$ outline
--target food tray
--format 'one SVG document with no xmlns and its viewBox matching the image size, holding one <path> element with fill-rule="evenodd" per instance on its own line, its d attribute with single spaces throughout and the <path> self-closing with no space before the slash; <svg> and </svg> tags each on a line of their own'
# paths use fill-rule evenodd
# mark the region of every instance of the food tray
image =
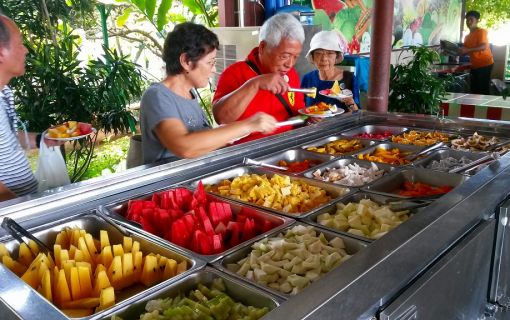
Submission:
<svg viewBox="0 0 510 320">
<path fill-rule="evenodd" d="M 159 283 L 148 288 L 140 284 L 129 287 L 120 291 L 115 291 L 116 304 L 114 306 L 80 319 L 86 319 L 99 318 L 114 308 L 126 305 L 128 301 L 142 297 L 146 292 L 159 288 L 163 288 L 199 268 L 205 265 L 204 261 L 189 256 L 182 250 L 168 246 L 167 247 L 160 245 L 142 233 L 138 233 L 130 230 L 132 239 L 140 242 L 140 250 L 145 254 L 152 252 L 179 261 L 186 260 L 188 265 L 188 270 L 181 274 Z M 70 218 L 52 223 L 45 224 L 29 230 L 35 236 L 50 248 L 53 248 L 54 240 L 57 234 L 66 227 L 77 227 L 85 230 L 95 238 L 99 239 L 100 230 L 107 230 L 111 244 L 118 243 L 122 244 L 123 236 L 113 225 L 103 219 L 94 211 L 76 215 Z M 0 240 L 4 243 L 10 252 L 17 251 L 19 246 L 19 242 L 9 237 Z M 40 298 L 57 310 L 60 310 L 44 298 Z M 5 268 L 1 263 L 0 268 Z"/>
<path fill-rule="evenodd" d="M 267 156 L 258 158 L 256 160 L 269 164 L 274 165 L 278 165 L 279 160 L 283 160 L 287 162 L 301 162 L 305 160 L 316 160 L 322 163 L 329 161 L 335 157 L 329 154 L 323 154 L 315 152 L 308 151 L 301 149 L 291 149 L 283 152 L 279 152 L 272 155 Z M 297 172 L 293 173 L 269 168 L 265 168 L 268 170 L 279 172 L 287 174 L 292 174 L 297 175 L 303 172 Z M 313 166 L 310 168 L 314 168 L 317 166 Z"/>
<path fill-rule="evenodd" d="M 266 175 L 269 179 L 276 173 L 274 172 L 255 167 L 249 167 L 246 166 L 242 167 L 237 167 L 232 169 L 208 176 L 190 183 L 191 188 L 195 188 L 200 180 L 205 185 L 210 185 L 217 184 L 222 181 L 232 179 L 247 174 L 251 174 Z M 351 191 L 347 188 L 316 180 L 302 177 L 294 176 L 289 176 L 291 181 L 303 181 L 310 185 L 322 188 L 328 192 L 332 198 L 330 202 L 332 202 Z M 328 203 L 322 205 L 305 212 L 298 214 L 287 213 L 283 211 L 267 207 L 262 206 L 236 199 L 225 197 L 218 194 L 214 194 L 222 198 L 225 198 L 264 210 L 268 210 L 273 212 L 293 218 L 301 218 L 327 205 Z M 284 176 L 286 174 L 277 173 Z"/>
<path fill-rule="evenodd" d="M 257 241 L 251 241 L 242 248 L 230 254 L 215 262 L 214 266 L 227 273 L 235 277 L 252 284 L 261 289 L 268 291 L 274 295 L 287 299 L 291 298 L 294 295 L 287 294 L 257 283 L 257 282 L 250 280 L 227 269 L 227 264 L 236 263 L 247 256 L 252 251 L 252 245 Z M 313 226 L 316 231 L 322 232 L 328 241 L 335 237 L 341 238 L 344 242 L 346 251 L 348 254 L 353 255 L 366 247 L 368 243 L 334 232 L 332 232 L 326 229 Z M 298 222 L 293 224 L 282 230 L 271 233 L 265 237 L 269 237 L 268 238 L 276 236 L 280 233 L 284 233 L 289 229 L 297 225 L 309 226 L 310 225 L 302 222 Z M 342 267 L 342 264 L 334 269 L 335 270 Z M 303 289 L 306 295 L 306 288 Z M 324 274 L 320 277 L 326 276 Z"/>
<path fill-rule="evenodd" d="M 373 162 L 351 158 L 341 158 L 315 167 L 308 170 L 303 173 L 303 176 L 308 178 L 317 180 L 318 181 L 322 181 L 327 183 L 331 183 L 337 185 L 342 185 L 347 186 L 353 188 L 360 187 L 371 184 L 376 181 L 388 174 L 390 172 L 396 169 L 396 167 L 383 163 L 375 163 L 379 169 L 386 171 L 383 176 L 368 183 L 361 185 L 356 185 L 350 186 L 343 184 L 335 182 L 327 182 L 323 180 L 315 178 L 313 174 L 316 170 L 335 169 L 341 168 L 346 166 L 350 164 L 356 164 L 364 168 L 370 168 Z"/>
<path fill-rule="evenodd" d="M 408 130 L 408 128 L 404 127 L 391 126 L 379 125 L 367 125 L 360 127 L 342 132 L 341 135 L 351 138 L 355 138 L 354 136 L 358 134 L 368 133 L 369 134 L 373 134 L 380 133 L 389 132 L 393 135 L 398 135 Z M 384 139 L 373 139 L 376 140 L 384 141 L 391 138 L 391 136 Z"/>
<path fill-rule="evenodd" d="M 391 197 L 406 198 L 410 198 L 410 197 L 398 195 L 397 192 L 405 181 L 418 182 L 422 182 L 434 186 L 442 186 L 446 185 L 456 187 L 460 185 L 469 178 L 468 177 L 460 174 L 448 173 L 426 169 L 420 168 L 414 168 L 410 169 L 406 169 L 387 176 L 364 188 L 362 190 L 369 192 L 373 192 L 386 195 Z M 436 198 L 440 197 L 442 195 L 438 195 Z M 416 197 L 416 199 L 420 199 L 420 197 Z"/>
<path fill-rule="evenodd" d="M 281 297 L 272 295 L 262 290 L 236 278 L 224 273 L 210 267 L 206 267 L 205 269 L 199 270 L 175 282 L 164 288 L 161 288 L 156 291 L 151 292 L 140 299 L 135 301 L 131 304 L 115 310 L 108 315 L 114 315 L 126 319 L 138 319 L 140 315 L 144 312 L 146 303 L 151 300 L 177 296 L 179 293 L 186 294 L 190 291 L 196 288 L 198 284 L 210 285 L 214 279 L 219 278 L 223 279 L 225 285 L 227 294 L 235 300 L 251 306 L 259 307 L 266 307 L 270 310 L 277 308 L 280 303 L 284 301 Z"/>
<path fill-rule="evenodd" d="M 405 134 L 409 134 L 411 131 L 422 132 L 430 133 L 437 132 L 448 136 L 448 141 L 443 143 L 445 143 L 445 145 L 449 145 L 450 141 L 455 138 L 459 136 L 459 134 L 454 132 L 451 132 L 443 130 L 424 128 L 417 128 L 411 127 L 413 128 L 408 128 L 408 130 L 397 135 L 395 136 L 402 136 Z M 437 143 L 441 141 L 435 141 L 437 142 L 430 144 L 421 146 L 413 143 L 409 144 L 403 144 L 396 142 L 395 142 L 391 139 L 394 137 L 390 137 L 390 142 L 399 144 L 404 145 L 410 145 L 417 146 L 423 148 L 431 146 Z"/>
<path fill-rule="evenodd" d="M 413 165 L 420 168 L 425 168 L 434 161 L 439 161 L 451 157 L 457 159 L 457 160 L 463 157 L 465 157 L 473 161 L 477 160 L 485 156 L 483 153 L 476 153 L 456 150 L 450 149 L 441 149 L 434 152 L 427 157 L 423 159 L 417 160 Z M 471 176 L 476 173 L 479 169 L 475 171 L 469 171 Z M 433 170 L 442 171 L 436 169 L 427 169 L 429 170 Z"/>
<path fill-rule="evenodd" d="M 408 145 L 398 144 L 390 142 L 383 142 L 378 144 L 377 144 L 365 149 L 352 154 L 353 157 L 359 160 L 357 155 L 364 154 L 372 154 L 377 148 L 381 148 L 387 150 L 393 149 L 396 148 L 402 151 L 406 152 L 410 152 L 410 155 L 413 154 L 417 153 L 424 149 L 424 147 L 420 147 L 412 145 Z M 404 166 L 409 165 L 409 164 L 399 166 L 397 165 L 394 166 L 400 167 Z M 413 160 L 410 164 L 412 163 L 417 160 Z M 383 162 L 375 162 L 378 163 L 378 164 Z"/>
<path fill-rule="evenodd" d="M 338 135 L 336 136 L 331 136 L 327 138 L 322 138 L 302 146 L 300 147 L 306 151 L 318 153 L 319 152 L 312 151 L 306 150 L 307 148 L 312 147 L 317 147 L 324 146 L 329 143 L 333 142 L 337 140 L 359 140 L 364 147 L 364 148 L 360 149 L 350 152 L 345 153 L 341 153 L 331 154 L 336 157 L 350 155 L 352 154 L 360 151 L 375 144 L 377 142 L 372 140 L 367 139 L 351 138 L 346 137 L 344 136 Z M 327 153 L 319 153 L 320 154 L 329 154 Z"/>
<path fill-rule="evenodd" d="M 333 214 L 336 213 L 337 207 L 336 208 L 337 203 L 341 203 L 346 204 L 350 202 L 358 202 L 363 199 L 369 199 L 379 204 L 384 204 L 388 201 L 401 201 L 401 198 L 390 197 L 383 195 L 365 192 L 358 192 L 353 194 L 348 195 L 337 202 L 310 215 L 306 217 L 305 221 L 311 224 L 331 231 L 337 233 L 364 241 L 371 242 L 376 241 L 376 239 L 361 236 L 337 229 L 323 225 L 317 222 L 317 217 L 322 214 L 327 213 Z M 410 210 L 410 214 L 412 215 L 418 212 L 422 208 Z M 395 229 L 393 229 L 388 232 L 390 232 Z"/>
<path fill-rule="evenodd" d="M 104 207 L 110 217 L 116 221 L 124 225 L 128 225 L 142 233 L 145 233 L 162 241 L 171 244 L 180 248 L 191 255 L 198 256 L 203 260 L 207 262 L 211 262 L 240 247 L 243 243 L 228 249 L 220 253 L 212 255 L 203 255 L 177 245 L 167 240 L 154 235 L 143 230 L 140 225 L 125 218 L 129 199 L 123 201 L 110 204 Z M 212 194 L 206 194 L 209 200 L 215 200 L 228 203 L 231 207 L 233 215 L 242 212 L 249 217 L 261 218 L 270 221 L 274 224 L 279 225 L 272 229 L 274 230 L 280 229 L 294 222 L 294 220 L 287 217 L 280 216 L 261 210 L 252 207 L 240 205 L 239 203 L 235 202 L 228 198 L 219 197 Z M 143 197 L 137 199 L 142 200 L 149 200 L 153 192 Z M 259 238 L 263 236 L 263 233 L 254 237 L 255 238 Z M 174 188 L 169 188 L 167 190 L 176 189 Z M 164 190 L 158 190 L 156 192 L 160 192 Z"/>
</svg>

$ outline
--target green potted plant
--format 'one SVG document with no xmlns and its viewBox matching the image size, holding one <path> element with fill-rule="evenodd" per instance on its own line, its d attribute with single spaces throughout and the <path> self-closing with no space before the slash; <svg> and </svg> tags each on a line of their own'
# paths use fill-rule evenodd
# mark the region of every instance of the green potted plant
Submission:
<svg viewBox="0 0 510 320">
<path fill-rule="evenodd" d="M 434 75 L 431 71 L 431 66 L 435 63 L 440 61 L 440 56 L 437 51 L 428 47 L 422 46 L 417 47 L 413 46 L 409 48 L 413 54 L 409 62 L 391 66 L 390 75 L 389 111 L 397 112 L 427 114 L 437 114 L 442 100 L 447 93 L 447 89 L 454 81 L 451 75 L 442 76 Z"/>
</svg>

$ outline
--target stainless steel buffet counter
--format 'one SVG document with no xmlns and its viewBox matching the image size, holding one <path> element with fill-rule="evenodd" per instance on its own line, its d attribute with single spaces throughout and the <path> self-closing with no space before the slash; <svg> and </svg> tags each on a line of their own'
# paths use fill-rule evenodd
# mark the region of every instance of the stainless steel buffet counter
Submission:
<svg viewBox="0 0 510 320">
<path fill-rule="evenodd" d="M 498 302 L 506 293 L 489 294 L 491 275 L 495 261 L 500 262 L 502 249 L 494 256 L 494 244 L 502 239 L 501 224 L 497 215 L 498 207 L 510 194 L 510 155 L 506 154 L 498 161 L 470 177 L 463 176 L 466 181 L 378 240 L 365 242 L 365 246 L 338 267 L 310 284 L 301 294 L 279 297 L 268 294 L 273 310 L 265 316 L 269 319 L 475 319 L 484 313 L 488 302 Z M 377 125 L 432 129 L 459 134 L 471 134 L 475 132 L 502 137 L 510 137 L 510 125 L 503 122 L 460 120 L 444 120 L 428 117 L 398 114 L 379 115 L 367 112 L 328 119 L 321 123 L 243 145 L 225 148 L 198 159 L 181 161 L 154 167 L 146 167 L 109 178 L 67 187 L 57 192 L 0 208 L 0 216 L 13 218 L 28 229 L 34 229 L 107 205 L 142 197 L 152 192 L 179 185 L 190 185 L 198 179 L 242 165 L 243 157 L 257 158 L 292 149 L 366 125 Z M 53 320 L 66 317 L 6 268 L 0 264 L 0 314 L 3 319 L 14 318 L 39 319 L 43 313 L 45 318 Z M 178 248 L 153 235 L 155 243 L 188 255 L 202 263 L 200 256 Z M 136 303 L 136 299 L 128 299 L 101 316 L 121 310 L 124 315 L 128 304 Z M 10 238 L 0 230 L 0 241 L 7 242 Z M 212 263 L 208 268 L 222 269 L 220 263 Z M 309 220 L 305 217 L 293 217 L 304 224 Z M 156 296 L 155 289 L 149 291 L 148 296 Z M 266 291 L 252 287 L 259 294 Z M 238 281 L 231 276 L 225 275 L 231 281 Z M 506 280 L 506 275 L 495 278 Z M 499 283 L 499 289 L 508 287 Z M 351 191 L 360 190 L 354 186 Z"/>
</svg>

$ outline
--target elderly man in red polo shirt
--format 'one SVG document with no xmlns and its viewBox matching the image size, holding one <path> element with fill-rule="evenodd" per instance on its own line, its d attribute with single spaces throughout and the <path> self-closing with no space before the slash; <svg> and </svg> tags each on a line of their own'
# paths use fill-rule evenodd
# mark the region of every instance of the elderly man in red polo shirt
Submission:
<svg viewBox="0 0 510 320">
<path fill-rule="evenodd" d="M 252 50 L 245 61 L 236 62 L 224 70 L 219 79 L 216 91 L 213 100 L 213 110 L 216 121 L 221 124 L 229 123 L 248 118 L 258 112 L 264 112 L 271 115 L 278 121 L 284 121 L 297 114 L 297 110 L 304 107 L 304 96 L 300 93 L 288 92 L 289 87 L 299 88 L 300 84 L 299 76 L 295 70 L 294 66 L 301 52 L 305 36 L 302 26 L 294 16 L 286 13 L 274 15 L 262 25 L 259 35 L 259 45 Z M 254 133 L 236 142 L 240 143 L 264 137 L 263 133 Z M 291 125 L 279 128 L 270 134 L 274 134 L 292 129 Z"/>
</svg>

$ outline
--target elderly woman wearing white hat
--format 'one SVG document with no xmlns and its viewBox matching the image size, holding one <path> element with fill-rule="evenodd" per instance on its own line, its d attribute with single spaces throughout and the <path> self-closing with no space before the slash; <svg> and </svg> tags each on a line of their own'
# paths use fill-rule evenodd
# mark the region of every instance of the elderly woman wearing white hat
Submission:
<svg viewBox="0 0 510 320">
<path fill-rule="evenodd" d="M 352 73 L 336 67 L 335 64 L 340 63 L 343 59 L 343 51 L 340 45 L 340 39 L 338 35 L 335 31 L 320 31 L 312 37 L 310 44 L 310 49 L 305 57 L 318 69 L 304 75 L 301 84 L 303 88 L 312 87 L 316 87 L 318 91 L 332 88 L 336 80 L 341 88 L 353 90 L 353 77 Z M 306 97 L 305 100 L 307 106 L 315 104 L 321 101 L 330 104 L 334 104 L 342 108 L 347 111 L 357 110 L 358 108 L 352 96 L 341 100 L 341 101 L 318 94 L 315 98 Z"/>
</svg>

